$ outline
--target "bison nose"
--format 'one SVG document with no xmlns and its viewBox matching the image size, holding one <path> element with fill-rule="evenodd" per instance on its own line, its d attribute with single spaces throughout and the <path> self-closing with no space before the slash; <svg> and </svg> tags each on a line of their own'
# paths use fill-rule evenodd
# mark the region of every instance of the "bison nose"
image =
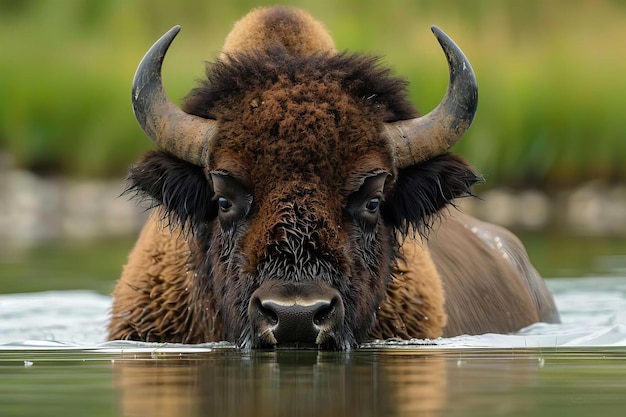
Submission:
<svg viewBox="0 0 626 417">
<path fill-rule="evenodd" d="M 274 294 L 265 296 L 253 295 L 249 305 L 249 312 L 257 340 L 256 346 L 271 345 L 278 347 L 315 347 L 329 343 L 343 323 L 344 315 L 343 304 L 338 294 L 324 298 L 281 297 Z"/>
</svg>

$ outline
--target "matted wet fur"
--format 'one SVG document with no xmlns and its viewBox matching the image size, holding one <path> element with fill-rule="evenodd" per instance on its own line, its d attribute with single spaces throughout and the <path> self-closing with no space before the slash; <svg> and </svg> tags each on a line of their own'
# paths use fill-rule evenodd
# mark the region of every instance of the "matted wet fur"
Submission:
<svg viewBox="0 0 626 417">
<path fill-rule="evenodd" d="M 108 338 L 193 343 L 227 340 L 245 347 L 265 347 L 268 339 L 258 338 L 251 322 L 250 301 L 258 288 L 289 282 L 316 282 L 340 295 L 342 316 L 319 347 L 345 350 L 372 338 L 428 338 L 481 331 L 510 332 L 539 320 L 559 320 L 550 295 L 528 260 L 522 246 L 514 239 L 504 239 L 506 248 L 493 248 L 475 229 L 488 230 L 491 236 L 508 236 L 506 231 L 449 210 L 455 198 L 471 195 L 471 186 L 482 179 L 465 161 L 450 152 L 401 170 L 396 166 L 392 149 L 380 132 L 383 123 L 414 117 L 418 114 L 407 98 L 406 83 L 378 64 L 377 58 L 336 52 L 323 27 L 301 11 L 282 7 L 255 10 L 236 25 L 219 60 L 207 66 L 207 78 L 187 96 L 182 107 L 186 113 L 218 121 L 220 128 L 205 166 L 198 166 L 162 151 L 149 152 L 129 170 L 129 191 L 152 201 L 155 208 L 136 245 L 116 287 Z M 511 302 L 490 303 L 491 297 Z M 319 35 L 320 43 L 309 39 Z M 247 36 L 264 42 L 245 40 Z"/>
</svg>

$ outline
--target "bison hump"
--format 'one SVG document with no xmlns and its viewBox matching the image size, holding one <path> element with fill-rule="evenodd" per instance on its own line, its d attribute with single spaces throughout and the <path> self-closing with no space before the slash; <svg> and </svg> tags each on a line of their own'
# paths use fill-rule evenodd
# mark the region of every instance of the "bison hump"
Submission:
<svg viewBox="0 0 626 417">
<path fill-rule="evenodd" d="M 332 38 L 324 26 L 305 11 L 296 8 L 281 6 L 256 8 L 234 24 L 233 28 L 227 37 L 222 50 L 222 59 L 230 55 L 257 50 L 264 50 L 271 46 L 279 45 L 283 47 L 293 55 L 311 55 L 319 53 L 335 53 L 336 49 Z"/>
</svg>

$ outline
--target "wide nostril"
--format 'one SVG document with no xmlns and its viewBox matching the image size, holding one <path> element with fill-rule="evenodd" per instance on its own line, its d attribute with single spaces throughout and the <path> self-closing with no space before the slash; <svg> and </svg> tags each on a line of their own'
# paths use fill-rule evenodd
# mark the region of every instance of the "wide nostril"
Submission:
<svg viewBox="0 0 626 417">
<path fill-rule="evenodd" d="M 335 314 L 336 306 L 335 308 L 337 302 L 335 298 L 329 302 L 321 302 L 316 305 L 317 309 L 314 315 L 313 319 L 313 323 L 317 326 L 323 326 L 328 323 L 332 321 Z"/>
<path fill-rule="evenodd" d="M 278 315 L 274 309 L 272 304 L 262 302 L 258 297 L 253 300 L 253 305 L 254 305 L 258 315 L 263 319 L 264 319 L 269 326 L 276 326 L 279 321 Z"/>
</svg>

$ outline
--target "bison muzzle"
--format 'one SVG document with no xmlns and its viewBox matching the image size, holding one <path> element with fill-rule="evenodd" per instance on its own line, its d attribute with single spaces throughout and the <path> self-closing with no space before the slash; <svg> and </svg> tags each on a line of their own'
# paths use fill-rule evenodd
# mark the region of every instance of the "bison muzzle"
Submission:
<svg viewBox="0 0 626 417">
<path fill-rule="evenodd" d="M 329 286 L 317 282 L 303 283 L 286 283 L 278 281 L 273 281 L 260 286 L 252 295 L 249 305 L 248 313 L 252 324 L 254 345 L 258 347 L 316 347 L 321 346 L 335 349 L 343 346 L 346 342 L 342 340 L 344 313 L 343 302 L 340 293 Z"/>
</svg>

